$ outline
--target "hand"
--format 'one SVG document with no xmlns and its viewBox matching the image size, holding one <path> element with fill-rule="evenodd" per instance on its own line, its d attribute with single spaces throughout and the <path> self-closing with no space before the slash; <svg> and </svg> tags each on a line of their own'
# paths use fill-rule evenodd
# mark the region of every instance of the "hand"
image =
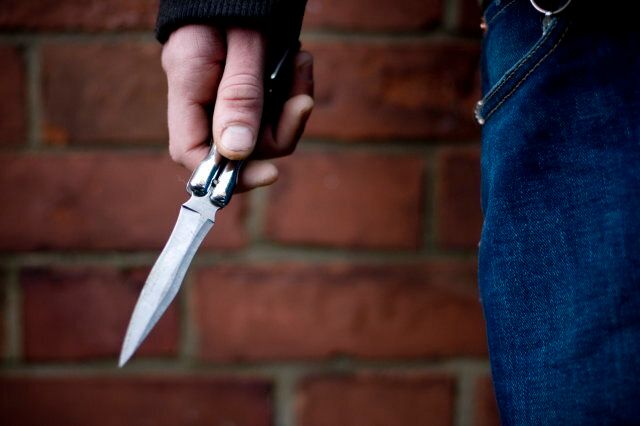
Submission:
<svg viewBox="0 0 640 426">
<path fill-rule="evenodd" d="M 223 32 L 213 27 L 202 25 L 189 25 L 174 31 L 162 50 L 162 65 L 168 79 L 168 107 L 169 151 L 173 160 L 193 170 L 209 151 L 208 142 L 211 134 L 220 154 L 232 160 L 246 159 L 253 154 L 241 173 L 238 191 L 246 190 L 271 184 L 277 179 L 278 171 L 272 163 L 262 160 L 291 154 L 295 149 L 313 107 L 313 86 L 312 57 L 308 52 L 300 51 L 295 59 L 294 77 L 289 99 L 285 103 L 278 123 L 264 123 L 261 129 L 266 41 L 260 31 L 241 28 L 230 28 Z"/>
</svg>

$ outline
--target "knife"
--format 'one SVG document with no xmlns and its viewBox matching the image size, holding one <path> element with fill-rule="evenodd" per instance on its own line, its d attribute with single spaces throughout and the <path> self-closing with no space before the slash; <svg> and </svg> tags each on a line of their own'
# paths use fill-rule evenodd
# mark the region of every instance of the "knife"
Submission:
<svg viewBox="0 0 640 426">
<path fill-rule="evenodd" d="M 166 310 L 177 294 L 191 262 L 204 238 L 214 225 L 217 211 L 228 205 L 234 191 L 243 162 L 228 160 L 217 152 L 215 145 L 212 140 L 210 151 L 206 158 L 197 166 L 187 184 L 187 191 L 191 196 L 181 207 L 175 226 L 164 248 L 153 266 L 141 292 L 131 317 L 124 340 L 119 359 L 119 367 L 124 366 L 145 339 Z M 264 113 L 278 115 L 291 80 L 293 59 L 299 48 L 299 41 L 295 46 L 286 49 L 279 59 L 273 63 L 265 83 Z"/>
</svg>

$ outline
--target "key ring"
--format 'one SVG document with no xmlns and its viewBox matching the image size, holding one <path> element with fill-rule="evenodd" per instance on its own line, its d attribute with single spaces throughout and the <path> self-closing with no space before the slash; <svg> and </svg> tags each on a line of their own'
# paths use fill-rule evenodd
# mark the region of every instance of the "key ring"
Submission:
<svg viewBox="0 0 640 426">
<path fill-rule="evenodd" d="M 553 11 L 550 11 L 543 8 L 539 6 L 536 2 L 536 0 L 530 0 L 531 5 L 538 11 L 548 17 L 553 15 L 558 14 L 565 10 L 570 4 L 573 0 L 567 0 L 566 3 L 559 8 Z"/>
</svg>

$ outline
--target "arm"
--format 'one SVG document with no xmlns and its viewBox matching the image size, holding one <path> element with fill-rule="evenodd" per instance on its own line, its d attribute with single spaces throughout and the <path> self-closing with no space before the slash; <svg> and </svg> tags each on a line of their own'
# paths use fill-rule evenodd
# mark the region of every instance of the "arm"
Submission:
<svg viewBox="0 0 640 426">
<path fill-rule="evenodd" d="M 220 152 L 229 159 L 243 159 L 253 153 L 252 158 L 271 158 L 289 154 L 294 150 L 313 105 L 312 57 L 307 52 L 300 52 L 296 58 L 293 83 L 289 97 L 276 123 L 262 123 L 263 91 L 263 74 L 268 55 L 297 40 L 304 1 L 241 1 L 221 0 L 199 1 L 162 0 L 158 20 L 157 35 L 160 41 L 165 41 L 162 56 L 162 63 L 168 79 L 168 104 L 169 146 L 172 158 L 192 170 L 208 152 L 207 143 L 211 134 Z M 272 183 L 278 177 L 275 165 L 264 161 L 250 161 L 242 174 L 240 186 L 247 189 Z M 286 4 L 298 6 L 283 10 Z"/>
</svg>

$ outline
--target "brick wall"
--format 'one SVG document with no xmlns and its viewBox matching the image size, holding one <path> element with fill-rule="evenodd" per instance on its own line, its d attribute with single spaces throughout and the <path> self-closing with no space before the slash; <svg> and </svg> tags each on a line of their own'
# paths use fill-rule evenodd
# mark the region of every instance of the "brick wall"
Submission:
<svg viewBox="0 0 640 426">
<path fill-rule="evenodd" d="M 187 173 L 171 163 L 166 152 L 165 83 L 159 64 L 159 48 L 151 33 L 157 3 L 146 0 L 0 0 L 0 318 L 0 423 L 15 425 L 263 425 L 286 426 L 345 425 L 490 425 L 498 423 L 490 382 L 482 315 L 475 282 L 475 253 L 481 222 L 479 207 L 479 129 L 473 122 L 471 109 L 479 94 L 477 65 L 479 56 L 478 12 L 475 0 L 309 0 L 302 43 L 316 56 L 317 106 L 300 149 L 294 157 L 280 161 L 281 180 L 271 188 L 236 197 L 203 245 L 178 297 L 132 363 L 121 371 L 114 366 L 131 310 L 149 269 L 167 237 L 182 201 Z"/>
</svg>

